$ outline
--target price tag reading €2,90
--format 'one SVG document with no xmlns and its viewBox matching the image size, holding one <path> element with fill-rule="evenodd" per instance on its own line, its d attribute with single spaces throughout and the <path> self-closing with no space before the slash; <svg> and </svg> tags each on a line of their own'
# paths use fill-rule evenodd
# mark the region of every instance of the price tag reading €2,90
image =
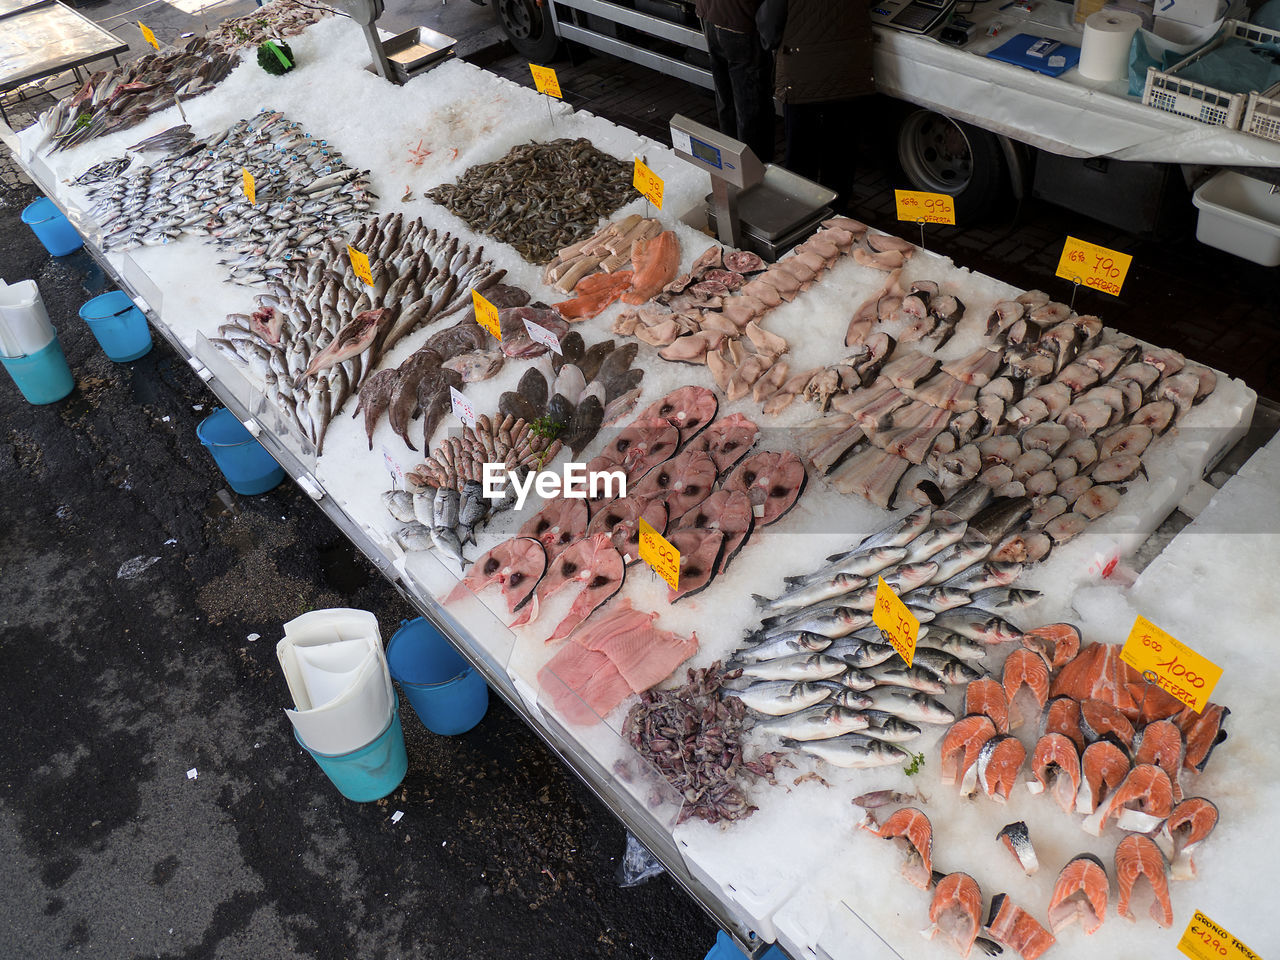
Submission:
<svg viewBox="0 0 1280 960">
<path fill-rule="evenodd" d="M 384 459 L 384 463 L 393 481 L 403 487 L 405 482 L 404 472 L 402 467 L 398 461 L 386 446 L 382 444 L 381 449 Z"/>
<path fill-rule="evenodd" d="M 1141 674 L 1151 670 L 1156 676 L 1158 686 L 1199 713 L 1204 707 L 1223 672 L 1221 668 L 1139 615 L 1120 654 L 1122 660 Z"/>
<path fill-rule="evenodd" d="M 915 191 L 895 190 L 898 220 L 952 225 L 956 225 L 954 198 L 947 194 Z"/>
<path fill-rule="evenodd" d="M 906 663 L 909 668 L 912 664 L 917 640 L 919 635 L 920 625 L 919 621 L 906 607 L 882 577 L 878 577 L 878 583 L 873 614 L 873 622 L 888 638 L 890 643 Z"/>
<path fill-rule="evenodd" d="M 348 244 L 347 248 L 350 261 L 354 272 L 359 279 L 367 285 L 374 286 L 369 261 L 365 254 Z"/>
<path fill-rule="evenodd" d="M 674 591 L 679 589 L 680 553 L 646 521 L 642 517 L 639 522 L 639 558 L 651 567 L 669 586 Z"/>
<path fill-rule="evenodd" d="M 256 205 L 256 185 L 254 176 L 246 168 L 242 168 L 242 182 L 244 195 L 251 205 Z"/>
<path fill-rule="evenodd" d="M 556 73 L 553 68 L 545 67 L 530 63 L 529 65 L 536 89 L 539 92 L 558 99 L 562 99 L 561 91 Z"/>
<path fill-rule="evenodd" d="M 554 332 L 531 320 L 525 318 L 524 325 L 531 340 L 547 347 L 558 355 L 562 355 L 562 348 L 559 338 Z"/>
<path fill-rule="evenodd" d="M 637 191 L 647 198 L 657 209 L 662 210 L 664 187 L 664 181 L 648 167 L 641 159 L 637 157 L 634 164 L 633 185 Z"/>
<path fill-rule="evenodd" d="M 140 30 L 145 41 L 159 51 L 160 46 L 156 37 L 152 30 L 147 26 L 139 21 L 138 24 Z"/>
<path fill-rule="evenodd" d="M 497 308 L 473 288 L 472 292 L 474 309 L 476 321 L 498 340 L 502 341 L 502 335 Z"/>
<path fill-rule="evenodd" d="M 1219 925 L 1197 909 L 1177 945 L 1180 952 L 1193 960 L 1260 960 L 1257 954 Z"/>
<path fill-rule="evenodd" d="M 472 403 L 458 390 L 451 386 L 450 391 L 453 414 L 466 425 L 474 430 L 477 417 Z"/>
<path fill-rule="evenodd" d="M 1056 276 L 1115 296 L 1119 295 L 1132 260 L 1132 256 L 1067 236 L 1056 271 Z"/>
</svg>

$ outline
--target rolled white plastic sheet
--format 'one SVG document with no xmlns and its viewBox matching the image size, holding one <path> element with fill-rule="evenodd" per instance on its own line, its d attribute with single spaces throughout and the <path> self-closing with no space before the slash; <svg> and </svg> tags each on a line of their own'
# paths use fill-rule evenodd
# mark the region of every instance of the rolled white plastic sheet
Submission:
<svg viewBox="0 0 1280 960">
<path fill-rule="evenodd" d="M 1097 81 L 1115 81 L 1127 77 L 1129 53 L 1133 36 L 1142 25 L 1139 15 L 1125 11 L 1104 9 L 1091 14 L 1085 21 L 1080 59 L 1078 68 L 1081 75 Z"/>
<path fill-rule="evenodd" d="M 6 284 L 0 279 L 0 355 L 8 357 L 20 357 L 35 353 L 47 346 L 54 338 L 56 334 L 41 298 L 37 283 L 33 280 L 24 280 L 14 284 Z"/>
</svg>

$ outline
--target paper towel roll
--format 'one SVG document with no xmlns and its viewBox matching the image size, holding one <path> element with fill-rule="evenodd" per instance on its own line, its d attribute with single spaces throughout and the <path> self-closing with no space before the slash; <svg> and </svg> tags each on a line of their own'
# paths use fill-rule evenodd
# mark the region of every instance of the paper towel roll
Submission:
<svg viewBox="0 0 1280 960">
<path fill-rule="evenodd" d="M 1081 76 L 1100 81 L 1114 81 L 1127 77 L 1129 52 L 1133 36 L 1142 24 L 1139 15 L 1123 11 L 1101 10 L 1089 16 L 1085 21 L 1080 59 L 1078 67 Z"/>
</svg>

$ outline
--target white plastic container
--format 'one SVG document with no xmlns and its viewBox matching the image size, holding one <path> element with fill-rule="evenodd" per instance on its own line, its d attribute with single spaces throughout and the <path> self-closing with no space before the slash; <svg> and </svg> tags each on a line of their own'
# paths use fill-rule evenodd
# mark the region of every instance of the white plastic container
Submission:
<svg viewBox="0 0 1280 960">
<path fill-rule="evenodd" d="M 20 357 L 37 353 L 52 341 L 56 333 L 45 308 L 35 280 L 25 280 L 9 285 L 0 279 L 0 355 L 8 357 Z"/>
<path fill-rule="evenodd" d="M 1280 265 L 1280 192 L 1274 192 L 1270 184 L 1229 171 L 1222 171 L 1200 187 L 1193 193 L 1193 202 L 1198 209 L 1197 239 L 1201 242 L 1268 267 Z"/>
</svg>

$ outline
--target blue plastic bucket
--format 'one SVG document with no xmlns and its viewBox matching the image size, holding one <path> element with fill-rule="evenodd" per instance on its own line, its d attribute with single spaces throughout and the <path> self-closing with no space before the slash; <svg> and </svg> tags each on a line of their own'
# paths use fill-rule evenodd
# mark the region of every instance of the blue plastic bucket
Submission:
<svg viewBox="0 0 1280 960">
<path fill-rule="evenodd" d="M 22 222 L 29 226 L 49 253 L 54 256 L 64 256 L 82 247 L 84 242 L 75 229 L 51 200 L 46 197 L 41 197 L 24 208 L 21 215 Z"/>
<path fill-rule="evenodd" d="M 477 725 L 487 711 L 489 692 L 484 679 L 428 621 L 420 617 L 403 622 L 391 639 L 387 649 L 387 658 L 390 675 L 399 683 L 422 723 L 435 734 L 450 736 L 464 733 Z"/>
<path fill-rule="evenodd" d="M 91 299 L 80 308 L 79 313 L 110 360 L 118 362 L 125 362 L 137 359 L 149 352 L 152 346 L 152 338 L 145 316 L 133 303 L 127 294 L 121 291 L 113 291 Z"/>
<path fill-rule="evenodd" d="M 385 729 L 368 745 L 344 754 L 334 755 L 320 753 L 308 747 L 294 730 L 295 739 L 312 757 L 343 796 L 355 802 L 367 802 L 377 800 L 390 794 L 402 781 L 407 771 L 407 756 L 397 702 L 393 702 L 392 715 Z"/>
<path fill-rule="evenodd" d="M 74 387 L 74 382 L 58 339 L 55 337 L 43 348 L 35 353 L 16 358 L 0 357 L 0 362 L 25 398 L 31 404 L 46 404 L 55 402 L 67 396 Z"/>
<path fill-rule="evenodd" d="M 220 407 L 197 426 L 198 438 L 211 454 L 220 470 L 234 491 L 243 495 L 256 495 L 272 489 L 284 480 L 285 472 L 229 410 Z"/>
<path fill-rule="evenodd" d="M 746 960 L 747 956 L 737 946 L 731 937 L 723 931 L 718 931 L 716 942 L 711 949 L 705 956 L 703 960 Z M 785 960 L 786 955 L 777 945 L 773 945 L 761 955 L 761 960 Z"/>
</svg>

